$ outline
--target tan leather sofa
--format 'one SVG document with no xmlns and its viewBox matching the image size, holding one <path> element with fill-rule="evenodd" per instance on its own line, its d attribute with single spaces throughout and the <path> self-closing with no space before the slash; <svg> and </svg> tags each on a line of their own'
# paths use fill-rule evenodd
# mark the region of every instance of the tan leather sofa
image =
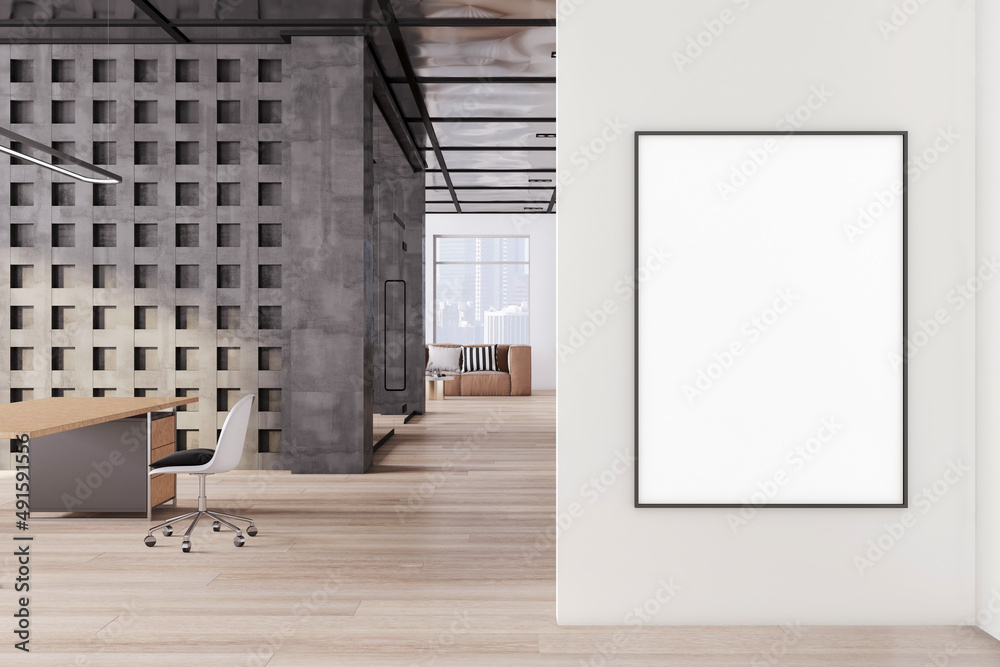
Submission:
<svg viewBox="0 0 1000 667">
<path fill-rule="evenodd" d="M 480 371 L 455 373 L 445 372 L 446 375 L 456 376 L 454 380 L 442 383 L 445 396 L 531 396 L 531 347 L 527 345 L 501 345 L 497 349 L 497 358 L 499 371 Z M 455 344 L 434 344 L 443 347 L 463 347 Z M 428 346 L 425 344 L 425 368 L 428 360 Z M 469 347 L 484 347 L 482 346 L 465 346 Z"/>
</svg>

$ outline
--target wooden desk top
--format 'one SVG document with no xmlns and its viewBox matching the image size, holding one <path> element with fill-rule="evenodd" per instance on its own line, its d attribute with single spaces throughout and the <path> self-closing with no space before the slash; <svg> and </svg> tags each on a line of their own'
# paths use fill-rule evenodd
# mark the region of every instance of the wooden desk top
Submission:
<svg viewBox="0 0 1000 667">
<path fill-rule="evenodd" d="M 59 397 L 40 399 L 0 405 L 0 439 L 16 438 L 23 434 L 28 434 L 30 438 L 46 436 L 88 426 L 167 409 L 198 401 L 197 397 L 168 398 L 164 397 Z"/>
</svg>

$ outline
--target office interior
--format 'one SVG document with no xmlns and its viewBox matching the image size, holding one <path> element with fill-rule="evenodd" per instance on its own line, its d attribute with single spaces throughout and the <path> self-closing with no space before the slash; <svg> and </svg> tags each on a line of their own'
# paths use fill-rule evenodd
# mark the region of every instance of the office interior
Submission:
<svg viewBox="0 0 1000 667">
<path fill-rule="evenodd" d="M 157 501 L 129 513 L 38 512 L 24 531 L 17 526 L 18 441 L 0 461 L 5 544 L 31 533 L 31 591 L 15 591 L 19 563 L 12 546 L 2 565 L 4 612 L 13 630 L 1 651 L 16 664 L 182 665 L 205 657 L 220 665 L 1000 665 L 1000 583 L 995 398 L 1000 391 L 1000 294 L 991 281 L 997 248 L 996 131 L 999 8 L 971 0 L 720 1 L 492 0 L 289 2 L 278 0 L 62 0 L 0 3 L 0 127 L 118 176 L 120 183 L 89 183 L 14 156 L 0 156 L 0 401 L 12 406 L 50 398 L 147 399 L 173 421 L 155 443 L 172 451 L 215 450 L 227 418 L 242 398 L 253 394 L 242 452 L 230 471 L 207 476 L 208 509 L 252 519 L 258 532 L 237 546 L 228 527 L 200 523 L 183 552 L 178 537 L 150 527 L 198 507 L 199 480 L 188 473 L 156 477 Z M 908 134 L 906 507 L 757 508 L 733 531 L 732 508 L 642 508 L 635 503 L 635 131 L 869 131 Z M 529 376 L 500 361 L 500 388 L 427 378 L 428 344 L 529 346 Z M 476 301 L 496 263 L 507 301 L 489 309 Z M 76 172 L 88 170 L 5 136 L 0 145 Z M 30 608 L 30 653 L 16 647 L 20 608 Z M 116 483 L 113 473 L 72 488 L 74 498 Z M 138 449 L 153 451 L 152 417 Z"/>
</svg>

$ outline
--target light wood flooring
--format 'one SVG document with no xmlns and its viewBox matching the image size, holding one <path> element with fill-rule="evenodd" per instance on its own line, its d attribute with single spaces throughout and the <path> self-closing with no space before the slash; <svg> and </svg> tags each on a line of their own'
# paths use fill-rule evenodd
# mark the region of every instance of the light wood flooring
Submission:
<svg viewBox="0 0 1000 667">
<path fill-rule="evenodd" d="M 403 665 L 440 666 L 628 665 L 706 667 L 745 665 L 923 667 L 1000 666 L 1000 644 L 978 630 L 946 627 L 813 627 L 793 638 L 777 627 L 646 627 L 635 633 L 612 627 L 559 627 L 555 621 L 555 549 L 544 550 L 529 562 L 522 555 L 553 522 L 555 498 L 555 397 L 538 396 L 506 399 L 453 398 L 431 404 L 428 414 L 396 427 L 396 435 L 379 450 L 371 475 L 292 476 L 286 473 L 233 473 L 209 479 L 209 507 L 255 517 L 261 533 L 238 550 L 227 535 L 199 525 L 190 554 L 180 552 L 180 537 L 160 538 L 153 549 L 142 545 L 149 524 L 143 519 L 65 519 L 32 521 L 31 654 L 13 650 L 14 556 L 2 556 L 0 615 L 0 665 L 185 666 L 193 665 L 262 667 Z M 0 477 L 0 554 L 12 553 L 13 478 Z M 187 475 L 178 480 L 182 509 L 194 506 L 197 483 Z M 180 511 L 167 506 L 154 514 L 162 520 Z M 945 655 L 950 642 L 957 644 L 957 654 Z"/>
</svg>

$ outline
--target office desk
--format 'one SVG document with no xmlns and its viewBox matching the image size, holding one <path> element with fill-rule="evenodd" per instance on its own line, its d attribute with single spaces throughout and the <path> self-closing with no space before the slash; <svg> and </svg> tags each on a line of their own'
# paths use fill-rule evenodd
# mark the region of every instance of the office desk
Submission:
<svg viewBox="0 0 1000 667">
<path fill-rule="evenodd" d="M 32 512 L 77 512 L 100 513 L 143 512 L 150 518 L 152 507 L 175 498 L 175 475 L 148 475 L 149 464 L 175 451 L 176 407 L 197 401 L 196 397 L 171 398 L 159 397 L 59 397 L 0 405 L 0 437 L 30 442 L 30 508 Z"/>
</svg>

